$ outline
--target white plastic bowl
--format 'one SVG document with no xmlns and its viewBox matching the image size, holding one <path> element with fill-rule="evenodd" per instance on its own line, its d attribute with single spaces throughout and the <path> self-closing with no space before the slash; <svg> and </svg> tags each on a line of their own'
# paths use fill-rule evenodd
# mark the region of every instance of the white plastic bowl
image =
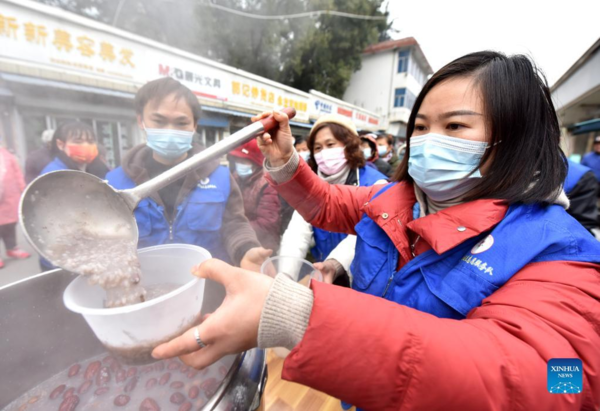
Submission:
<svg viewBox="0 0 600 411">
<path fill-rule="evenodd" d="M 152 362 L 151 351 L 158 345 L 179 335 L 199 322 L 204 292 L 205 280 L 194 277 L 191 273 L 192 267 L 212 257 L 210 253 L 201 247 L 184 244 L 168 244 L 137 250 L 142 270 L 142 285 L 173 283 L 180 285 L 176 290 L 146 302 L 118 308 L 103 308 L 106 293 L 100 286 L 90 286 L 85 277 L 79 276 L 69 284 L 64 293 L 63 298 L 66 307 L 71 311 L 82 314 L 97 337 L 113 355 L 117 356 L 122 362 L 130 364 L 140 364 Z"/>
</svg>

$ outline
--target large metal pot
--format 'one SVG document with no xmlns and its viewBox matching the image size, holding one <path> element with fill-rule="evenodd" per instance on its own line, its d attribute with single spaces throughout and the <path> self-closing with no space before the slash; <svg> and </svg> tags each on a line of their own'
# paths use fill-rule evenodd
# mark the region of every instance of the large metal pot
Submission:
<svg viewBox="0 0 600 411">
<path fill-rule="evenodd" d="M 74 279 L 74 275 L 63 270 L 52 270 L 0 288 L 0 368 L 2 375 L 0 386 L 0 410 L 25 393 L 74 363 L 102 354 L 105 350 L 81 316 L 66 309 L 63 303 L 63 293 L 67 285 Z M 258 408 L 266 380 L 265 352 L 255 349 L 231 358 L 231 366 L 216 392 L 207 402 L 202 410 L 254 410 Z M 223 301 L 225 294 L 222 285 L 207 280 L 202 313 L 212 313 Z"/>
</svg>

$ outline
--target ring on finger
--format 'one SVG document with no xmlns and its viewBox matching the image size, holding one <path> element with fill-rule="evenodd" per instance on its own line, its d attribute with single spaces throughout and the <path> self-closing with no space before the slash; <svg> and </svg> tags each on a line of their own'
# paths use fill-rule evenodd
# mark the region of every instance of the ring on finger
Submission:
<svg viewBox="0 0 600 411">
<path fill-rule="evenodd" d="M 200 348 L 204 348 L 207 346 L 201 339 L 199 333 L 198 327 L 197 326 L 194 330 L 194 336 L 198 345 Z"/>
</svg>

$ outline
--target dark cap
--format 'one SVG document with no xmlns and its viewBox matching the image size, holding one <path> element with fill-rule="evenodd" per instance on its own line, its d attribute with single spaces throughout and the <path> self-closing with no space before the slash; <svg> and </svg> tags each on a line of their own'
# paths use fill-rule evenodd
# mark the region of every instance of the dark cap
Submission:
<svg viewBox="0 0 600 411">
<path fill-rule="evenodd" d="M 600 143 L 600 135 L 596 136 L 595 136 L 594 140 L 594 144 L 596 144 Z"/>
</svg>

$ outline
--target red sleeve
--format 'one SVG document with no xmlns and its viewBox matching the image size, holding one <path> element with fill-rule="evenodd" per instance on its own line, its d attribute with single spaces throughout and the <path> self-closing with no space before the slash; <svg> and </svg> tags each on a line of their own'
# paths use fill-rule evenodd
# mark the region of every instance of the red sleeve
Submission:
<svg viewBox="0 0 600 411">
<path fill-rule="evenodd" d="M 362 206 L 383 186 L 359 187 L 340 185 L 332 185 L 319 178 L 301 158 L 298 169 L 291 180 L 282 184 L 277 184 L 268 176 L 270 182 L 291 207 L 299 212 L 306 221 L 325 230 L 344 233 L 355 234 L 354 227 L 360 220 L 362 216 Z"/>
<path fill-rule="evenodd" d="M 600 406 L 600 282 L 599 266 L 593 264 L 558 262 L 530 264 L 470 313 L 466 320 L 441 319 L 389 301 L 338 287 L 313 282 L 315 300 L 308 328 L 302 341 L 287 358 L 282 377 L 322 391 L 367 410 L 429 410 L 440 409 L 470 411 L 493 409 L 502 410 L 597 410 Z M 547 361 L 553 358 L 580 358 L 583 363 L 583 392 L 579 394 L 550 394 L 547 390 Z"/>
</svg>

